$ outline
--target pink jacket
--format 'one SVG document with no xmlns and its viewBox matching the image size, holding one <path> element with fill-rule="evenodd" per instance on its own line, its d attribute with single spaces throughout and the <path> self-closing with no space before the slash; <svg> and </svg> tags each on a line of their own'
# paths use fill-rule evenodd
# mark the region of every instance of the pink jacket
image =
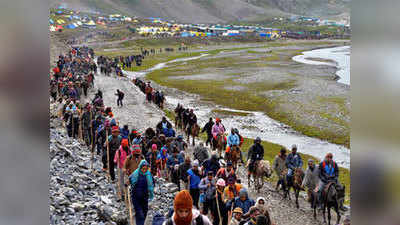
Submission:
<svg viewBox="0 0 400 225">
<path fill-rule="evenodd" d="M 219 125 L 215 124 L 213 125 L 212 130 L 212 134 L 215 139 L 217 135 L 221 133 L 223 134 L 225 131 L 225 130 L 224 126 L 220 123 Z"/>
<path fill-rule="evenodd" d="M 128 148 L 128 154 L 126 154 L 126 152 L 122 150 L 122 146 L 120 146 L 120 147 L 116 153 L 114 158 L 114 162 L 117 163 L 119 157 L 119 166 L 117 166 L 121 169 L 122 169 L 125 161 L 129 154 L 131 154 L 131 152 Z"/>
</svg>

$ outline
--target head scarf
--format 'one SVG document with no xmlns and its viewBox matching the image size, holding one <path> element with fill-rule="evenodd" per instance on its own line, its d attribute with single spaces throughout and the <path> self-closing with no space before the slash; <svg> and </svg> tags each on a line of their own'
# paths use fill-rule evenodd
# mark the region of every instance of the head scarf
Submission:
<svg viewBox="0 0 400 225">
<path fill-rule="evenodd" d="M 178 193 L 175 197 L 174 202 L 174 216 L 173 218 L 176 225 L 190 225 L 192 220 L 192 214 L 193 200 L 188 190 L 183 190 Z M 186 209 L 190 211 L 187 217 L 181 218 L 183 217 L 179 217 L 178 213 L 177 213 L 179 209 Z"/>
</svg>

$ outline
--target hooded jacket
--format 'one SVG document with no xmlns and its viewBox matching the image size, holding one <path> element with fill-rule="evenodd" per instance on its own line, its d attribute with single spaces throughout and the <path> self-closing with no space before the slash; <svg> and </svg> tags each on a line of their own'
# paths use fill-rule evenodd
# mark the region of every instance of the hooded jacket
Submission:
<svg viewBox="0 0 400 225">
<path fill-rule="evenodd" d="M 234 198 L 233 203 L 233 208 L 239 207 L 243 210 L 243 214 L 247 213 L 249 210 L 251 206 L 255 205 L 255 203 L 253 199 L 249 199 L 247 190 L 244 188 L 243 188 L 240 190 L 239 197 Z M 227 203 L 227 206 L 230 210 L 232 207 L 232 201 L 231 201 Z M 246 198 L 243 202 L 240 198 L 241 194 L 242 195 L 245 194 L 246 196 Z"/>
<path fill-rule="evenodd" d="M 190 224 L 191 225 L 197 225 L 196 219 L 200 216 L 202 217 L 203 221 L 203 225 L 212 225 L 211 221 L 207 218 L 209 217 L 200 214 L 200 211 L 194 208 L 192 208 L 192 220 Z M 171 224 L 176 225 L 175 221 L 173 219 L 175 217 L 175 213 L 177 212 L 174 212 L 171 218 L 173 223 Z M 167 225 L 168 220 L 165 220 L 162 225 Z"/>
<path fill-rule="evenodd" d="M 143 175 L 146 177 L 147 183 L 147 187 L 150 201 L 153 199 L 154 195 L 154 188 L 153 179 L 149 170 L 147 170 L 144 174 L 141 170 L 144 165 L 148 165 L 148 163 L 144 160 L 142 160 L 139 165 L 138 169 L 135 170 L 129 177 L 132 189 L 134 189 L 137 181 L 138 181 L 139 175 Z"/>
</svg>

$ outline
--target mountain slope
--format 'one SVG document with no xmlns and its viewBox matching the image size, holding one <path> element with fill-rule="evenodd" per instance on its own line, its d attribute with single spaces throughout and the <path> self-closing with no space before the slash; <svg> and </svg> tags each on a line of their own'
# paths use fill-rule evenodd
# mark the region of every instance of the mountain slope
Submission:
<svg viewBox="0 0 400 225">
<path fill-rule="evenodd" d="M 264 18 L 280 16 L 289 16 L 295 14 L 313 16 L 336 16 L 349 11 L 349 0 L 51 0 L 53 6 L 62 3 L 66 3 L 69 8 L 85 11 L 98 11 L 106 13 L 125 13 L 141 17 L 158 17 L 176 20 L 181 22 L 198 23 L 212 23 L 232 21 L 252 20 L 260 17 Z"/>
</svg>

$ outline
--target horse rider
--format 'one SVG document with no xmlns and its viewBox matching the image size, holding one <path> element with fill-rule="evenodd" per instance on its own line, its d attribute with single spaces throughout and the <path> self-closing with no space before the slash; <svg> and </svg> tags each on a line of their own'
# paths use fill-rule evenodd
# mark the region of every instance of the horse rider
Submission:
<svg viewBox="0 0 400 225">
<path fill-rule="evenodd" d="M 187 129 L 187 132 L 190 136 L 191 132 L 192 126 L 197 123 L 197 117 L 194 113 L 193 109 L 190 109 L 188 119 L 188 125 L 189 125 Z"/>
<path fill-rule="evenodd" d="M 221 119 L 217 118 L 216 119 L 216 123 L 213 125 L 212 130 L 212 134 L 214 139 L 213 140 L 215 144 L 217 140 L 217 135 L 223 135 L 225 131 L 225 127 L 224 126 L 221 122 L 222 122 Z M 213 146 L 215 146 L 214 143 Z"/>
<path fill-rule="evenodd" d="M 171 123 L 168 121 L 167 120 L 165 116 L 163 116 L 161 121 L 157 124 L 156 128 L 157 132 L 157 134 L 162 134 L 166 135 L 167 134 L 170 127 L 172 127 Z"/>
<path fill-rule="evenodd" d="M 250 148 L 248 152 L 248 156 L 247 161 L 249 161 L 249 167 L 248 176 L 249 180 L 250 178 L 251 173 L 253 173 L 255 169 L 255 163 L 260 160 L 263 160 L 264 154 L 264 149 L 262 145 L 261 144 L 261 138 L 259 137 L 257 137 L 254 142 L 254 143 Z"/>
<path fill-rule="evenodd" d="M 202 133 L 206 131 L 207 133 L 207 138 L 206 145 L 207 147 L 209 142 L 211 146 L 212 136 L 212 128 L 214 124 L 213 120 L 210 116 L 209 122 L 207 123 L 206 123 L 201 132 L 202 132 Z"/>
<path fill-rule="evenodd" d="M 292 145 L 292 151 L 286 158 L 286 162 L 285 162 L 287 169 L 288 167 L 287 177 L 286 175 L 288 185 L 290 185 L 292 181 L 293 175 L 296 168 L 302 168 L 303 164 L 302 158 L 301 157 L 299 153 L 297 153 L 297 147 L 294 143 L 294 145 Z"/>
<path fill-rule="evenodd" d="M 318 186 L 318 198 L 320 206 L 321 208 L 322 206 L 322 195 L 323 191 L 327 184 L 331 183 L 332 182 L 336 184 L 338 184 L 339 172 L 339 168 L 337 164 L 333 159 L 333 154 L 331 153 L 327 153 L 324 160 L 319 164 L 319 178 L 320 180 Z M 341 204 L 341 208 L 343 207 Z"/>
<path fill-rule="evenodd" d="M 235 133 L 235 129 L 233 128 L 231 129 L 231 133 L 228 137 L 227 142 L 227 147 L 226 151 L 227 157 L 225 158 L 229 159 L 230 153 L 231 148 L 235 146 L 239 148 L 240 141 L 239 136 Z"/>
</svg>

